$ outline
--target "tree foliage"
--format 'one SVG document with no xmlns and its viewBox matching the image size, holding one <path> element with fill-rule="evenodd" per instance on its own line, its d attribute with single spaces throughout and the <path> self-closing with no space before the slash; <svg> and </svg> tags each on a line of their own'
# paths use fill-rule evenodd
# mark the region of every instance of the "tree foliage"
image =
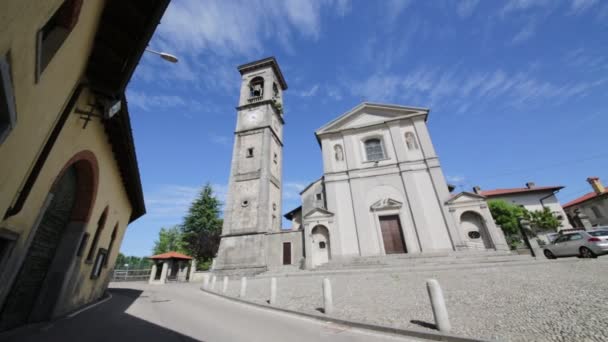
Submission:
<svg viewBox="0 0 608 342">
<path fill-rule="evenodd" d="M 509 241 L 509 238 L 520 234 L 519 227 L 518 218 L 522 218 L 530 222 L 530 229 L 525 233 L 529 236 L 536 236 L 539 232 L 554 231 L 559 227 L 560 223 L 558 219 L 552 213 L 549 208 L 545 207 L 542 210 L 530 211 L 520 206 L 509 203 L 503 200 L 488 200 L 489 208 L 496 224 L 500 225 Z"/>
<path fill-rule="evenodd" d="M 158 238 L 154 243 L 153 254 L 160 254 L 172 251 L 184 252 L 183 251 L 182 233 L 179 226 L 174 226 L 167 228 L 161 228 Z"/>
<path fill-rule="evenodd" d="M 202 189 L 198 197 L 192 203 L 181 227 L 183 247 L 188 254 L 196 259 L 201 264 L 213 258 L 217 252 L 220 238 L 222 225 L 223 221 L 220 217 L 221 207 L 221 203 L 214 193 L 213 189 L 210 184 L 206 184 Z"/>
<path fill-rule="evenodd" d="M 501 227 L 506 236 L 511 236 L 519 233 L 518 217 L 525 217 L 527 210 L 524 208 L 507 202 L 503 200 L 491 200 L 487 202 L 492 216 L 497 225 Z"/>
<path fill-rule="evenodd" d="M 535 233 L 546 231 L 554 231 L 560 226 L 560 222 L 553 214 L 549 208 L 545 207 L 541 210 L 528 212 L 526 217 L 530 222 L 530 224 Z"/>
<path fill-rule="evenodd" d="M 144 257 L 130 256 L 126 256 L 120 252 L 117 257 L 114 269 L 126 269 L 128 264 L 128 269 L 147 269 L 151 268 L 152 261 Z"/>
</svg>

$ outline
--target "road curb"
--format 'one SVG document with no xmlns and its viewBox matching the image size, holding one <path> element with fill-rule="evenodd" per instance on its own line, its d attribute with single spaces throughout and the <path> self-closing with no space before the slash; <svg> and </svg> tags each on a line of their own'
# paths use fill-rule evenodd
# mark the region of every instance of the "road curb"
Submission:
<svg viewBox="0 0 608 342">
<path fill-rule="evenodd" d="M 235 302 L 252 306 L 273 311 L 277 311 L 298 316 L 302 316 L 324 322 L 330 322 L 352 327 L 393 334 L 410 337 L 421 338 L 436 341 L 459 342 L 491 342 L 486 340 L 436 332 L 431 332 L 413 329 L 404 329 L 378 325 L 355 321 L 346 320 L 328 316 L 324 316 L 298 311 L 261 304 L 234 297 L 224 295 L 201 288 L 202 292 Z"/>
</svg>

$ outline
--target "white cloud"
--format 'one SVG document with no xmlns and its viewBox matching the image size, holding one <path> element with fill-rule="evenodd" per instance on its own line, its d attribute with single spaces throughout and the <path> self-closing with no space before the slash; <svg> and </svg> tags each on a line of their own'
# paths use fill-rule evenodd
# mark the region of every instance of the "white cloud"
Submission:
<svg viewBox="0 0 608 342">
<path fill-rule="evenodd" d="M 300 192 L 308 185 L 306 184 L 307 183 L 295 181 L 297 182 L 285 182 L 283 186 L 283 199 L 286 201 L 292 201 L 299 200 L 300 198 Z"/>
<path fill-rule="evenodd" d="M 446 179 L 449 183 L 455 183 L 452 185 L 457 185 L 464 182 L 465 181 L 465 177 L 464 176 L 454 175 L 448 175 L 447 174 Z"/>
<path fill-rule="evenodd" d="M 471 16 L 479 2 L 479 0 L 462 0 L 458 2 L 457 7 L 457 11 L 458 15 L 462 18 L 466 18 L 470 16 Z"/>
<path fill-rule="evenodd" d="M 395 21 L 406 8 L 411 4 L 411 0 L 384 0 L 383 2 L 386 7 L 385 12 L 386 10 L 386 16 L 389 23 L 394 23 Z"/>
<path fill-rule="evenodd" d="M 594 6 L 598 3 L 598 0 L 572 0 L 571 5 L 571 13 L 576 15 L 586 11 L 587 10 Z"/>
<path fill-rule="evenodd" d="M 512 38 L 511 43 L 512 44 L 518 44 L 526 41 L 533 37 L 536 31 L 536 27 L 534 23 L 532 22 L 531 22 L 526 25 Z"/>
<path fill-rule="evenodd" d="M 335 11 L 340 15 L 345 15 L 350 9 L 350 2 L 342 0 L 336 1 L 315 1 L 301 0 L 281 1 L 261 0 L 253 2 L 244 0 L 225 1 L 213 0 L 209 1 L 191 0 L 171 2 L 159 28 L 160 39 L 174 51 L 199 53 L 207 51 L 224 56 L 253 56 L 263 53 L 263 40 L 276 39 L 289 49 L 289 40 L 297 34 L 309 39 L 315 40 L 319 38 L 321 30 L 321 13 L 324 8 Z"/>
<path fill-rule="evenodd" d="M 164 185 L 155 190 L 145 194 L 145 200 L 147 212 L 146 216 L 154 220 L 165 223 L 180 224 L 187 213 L 189 208 L 192 203 L 199 195 L 202 186 L 193 186 L 172 184 L 170 185 Z M 222 184 L 211 184 L 215 195 L 223 204 L 226 200 L 227 186 Z"/>
<path fill-rule="evenodd" d="M 129 91 L 127 99 L 128 99 L 128 104 L 132 106 L 141 108 L 142 110 L 147 111 L 151 109 L 164 109 L 185 106 L 187 102 L 181 96 L 173 95 L 150 95 L 143 92 L 135 91 Z"/>
<path fill-rule="evenodd" d="M 413 70 L 404 76 L 395 73 L 377 72 L 362 80 L 353 80 L 344 83 L 352 95 L 371 101 L 387 102 L 429 106 L 434 107 L 449 107 L 456 113 L 468 111 L 472 108 L 476 109 L 485 104 L 499 99 L 502 106 L 519 108 L 524 106 L 545 105 L 549 100 L 553 104 L 575 97 L 585 96 L 588 92 L 608 82 L 608 77 L 601 78 L 590 81 L 565 81 L 560 83 L 542 80 L 522 71 L 509 73 L 501 69 L 490 71 L 482 71 L 456 70 L 449 68 L 444 70 L 422 67 Z"/>
<path fill-rule="evenodd" d="M 551 4 L 553 0 L 509 0 L 501 10 L 501 14 L 504 15 L 514 12 L 526 11 L 533 8 L 539 8 L 547 6 Z"/>
<path fill-rule="evenodd" d="M 298 93 L 298 96 L 303 97 L 310 97 L 316 95 L 316 94 L 319 89 L 319 85 L 317 84 L 315 84 L 308 90 Z"/>
<path fill-rule="evenodd" d="M 223 135 L 219 135 L 214 133 L 210 133 L 209 136 L 209 140 L 213 143 L 224 146 L 230 147 L 232 143 L 232 137 L 227 136 Z"/>
</svg>

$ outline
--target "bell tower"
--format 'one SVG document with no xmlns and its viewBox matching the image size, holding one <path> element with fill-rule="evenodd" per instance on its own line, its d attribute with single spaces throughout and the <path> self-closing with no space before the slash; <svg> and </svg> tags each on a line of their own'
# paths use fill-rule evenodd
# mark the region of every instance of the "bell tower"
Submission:
<svg viewBox="0 0 608 342">
<path fill-rule="evenodd" d="M 267 234 L 281 231 L 283 124 L 283 91 L 288 88 L 277 62 L 273 56 L 264 59 L 245 64 L 238 67 L 241 76 L 241 86 L 239 102 L 237 109 L 237 118 L 228 193 L 225 207 L 221 241 L 213 270 L 248 270 L 254 273 L 264 271 L 267 267 Z"/>
</svg>

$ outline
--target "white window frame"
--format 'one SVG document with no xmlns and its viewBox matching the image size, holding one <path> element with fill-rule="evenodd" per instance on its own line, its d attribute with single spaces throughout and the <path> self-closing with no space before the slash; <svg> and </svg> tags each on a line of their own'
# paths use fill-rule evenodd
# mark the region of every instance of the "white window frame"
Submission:
<svg viewBox="0 0 608 342">
<path fill-rule="evenodd" d="M 370 136 L 367 136 L 362 139 L 361 142 L 362 149 L 364 158 L 362 159 L 366 162 L 376 162 L 389 159 L 386 148 L 385 147 L 384 137 L 381 135 L 374 135 Z M 366 149 L 366 144 L 369 140 L 373 140 L 375 139 L 379 140 L 381 149 L 382 149 L 382 158 L 378 159 L 371 160 L 368 158 L 367 147 Z"/>
<path fill-rule="evenodd" d="M 4 113 L 0 119 L 0 144 L 2 144 L 16 125 L 17 120 L 15 104 L 14 92 L 11 73 L 11 66 L 9 62 L 9 54 L 0 56 L 0 80 L 1 84 L 0 93 L 0 106 L 5 107 L 0 109 L 2 112 L 6 111 L 5 116 Z"/>
</svg>

